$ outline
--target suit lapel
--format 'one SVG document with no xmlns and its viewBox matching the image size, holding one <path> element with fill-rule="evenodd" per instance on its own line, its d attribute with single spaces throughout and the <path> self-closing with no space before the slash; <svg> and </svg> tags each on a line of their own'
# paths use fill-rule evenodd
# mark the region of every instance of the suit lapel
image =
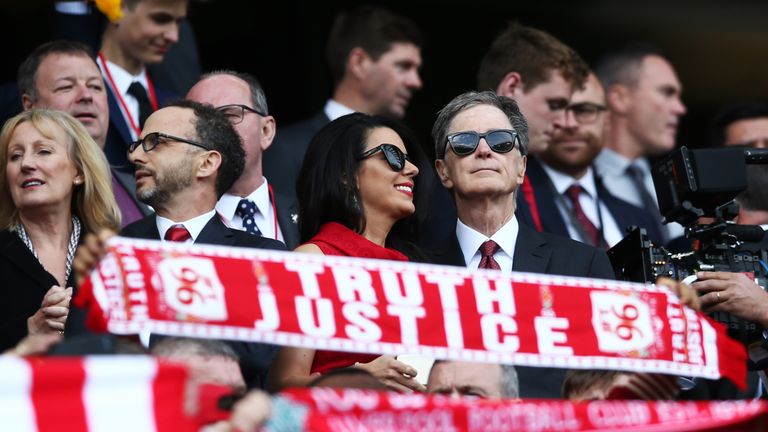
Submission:
<svg viewBox="0 0 768 432">
<path fill-rule="evenodd" d="M 215 214 L 208 222 L 200 233 L 195 241 L 195 244 L 207 244 L 229 246 L 235 245 L 235 237 L 233 233 L 220 219 L 218 214 Z"/>
<path fill-rule="evenodd" d="M 123 141 L 124 148 L 127 148 L 127 143 L 131 143 L 132 138 L 126 122 L 123 115 L 117 99 L 110 86 L 106 86 L 107 90 L 110 115 L 110 123 L 118 132 Z"/>
<path fill-rule="evenodd" d="M 280 227 L 283 236 L 284 242 L 289 249 L 292 249 L 299 244 L 298 223 L 298 209 L 295 200 L 290 199 L 289 197 L 278 192 L 274 194 L 275 201 L 274 205 L 277 212 L 278 223 Z"/>
<path fill-rule="evenodd" d="M 514 253 L 513 264 L 513 271 L 519 271 L 537 273 L 545 273 L 552 253 L 551 249 L 547 244 L 546 240 L 532 229 L 524 225 L 520 224 Z"/>
<path fill-rule="evenodd" d="M 556 198 L 552 192 L 551 181 L 549 177 L 539 161 L 534 157 L 529 157 L 527 168 L 528 175 L 534 189 L 534 193 L 539 213 L 542 223 L 543 231 L 560 235 L 566 237 L 570 237 L 566 224 L 561 215 L 556 203 Z"/>
</svg>

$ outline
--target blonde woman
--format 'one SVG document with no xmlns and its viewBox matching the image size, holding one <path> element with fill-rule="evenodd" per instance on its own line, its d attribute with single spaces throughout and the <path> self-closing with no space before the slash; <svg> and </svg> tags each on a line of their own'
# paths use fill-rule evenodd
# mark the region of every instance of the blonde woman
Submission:
<svg viewBox="0 0 768 432">
<path fill-rule="evenodd" d="M 28 334 L 63 333 L 72 294 L 71 264 L 77 245 L 86 232 L 98 232 L 104 229 L 119 230 L 120 213 L 112 192 L 109 168 L 104 154 L 78 120 L 63 112 L 51 110 L 29 110 L 8 120 L 0 132 L 0 276 L 0 352 L 13 346 Z"/>
</svg>

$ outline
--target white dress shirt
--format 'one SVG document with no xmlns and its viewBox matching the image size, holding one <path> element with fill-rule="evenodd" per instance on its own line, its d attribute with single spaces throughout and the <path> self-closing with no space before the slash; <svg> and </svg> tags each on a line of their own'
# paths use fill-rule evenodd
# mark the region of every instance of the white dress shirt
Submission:
<svg viewBox="0 0 768 432">
<path fill-rule="evenodd" d="M 633 161 L 608 148 L 604 148 L 595 160 L 594 165 L 598 175 L 602 178 L 605 186 L 611 194 L 638 207 L 643 208 L 642 199 L 627 171 L 630 164 L 637 166 L 643 173 L 643 184 L 653 199 L 657 199 L 649 162 L 644 157 Z M 667 230 L 667 238 L 671 239 L 682 236 L 685 228 L 677 222 L 661 226 Z"/>
<path fill-rule="evenodd" d="M 332 99 L 328 99 L 326 103 L 324 108 L 324 112 L 331 122 L 332 121 L 342 116 L 353 113 L 356 111 Z"/>
<path fill-rule="evenodd" d="M 116 87 L 111 90 L 116 94 L 120 94 L 134 122 L 135 126 L 139 127 L 139 104 L 137 99 L 128 93 L 128 89 L 133 82 L 138 81 L 144 88 L 149 96 L 149 89 L 146 71 L 144 67 L 141 72 L 135 76 L 118 65 L 107 60 L 107 66 Z M 130 123 L 122 105 L 118 102 L 117 104 L 121 111 L 124 121 L 127 126 L 133 140 L 139 139 L 136 132 Z M 97 62 L 102 72 L 106 84 L 112 87 L 100 58 L 97 58 Z"/>
<path fill-rule="evenodd" d="M 183 225 L 192 237 L 184 243 L 193 243 L 210 220 L 210 219 L 216 215 L 216 210 L 211 210 L 211 211 L 183 222 L 176 222 L 158 215 L 156 218 L 156 223 L 158 231 L 160 235 L 160 239 L 164 241 L 166 232 L 174 225 Z"/>
<path fill-rule="evenodd" d="M 565 223 L 571 238 L 578 241 L 584 241 L 581 237 L 579 229 L 574 224 L 574 218 L 571 212 L 571 203 L 570 198 L 564 196 L 566 190 L 574 184 L 578 184 L 584 189 L 579 197 L 580 206 L 589 220 L 600 230 L 602 221 L 602 234 L 605 241 L 611 247 L 620 241 L 624 236 L 618 224 L 604 203 L 599 200 L 600 208 L 600 213 L 597 212 L 596 198 L 598 193 L 592 169 L 588 168 L 587 172 L 582 178 L 578 179 L 554 169 L 542 162 L 541 164 L 554 186 L 556 191 L 562 199 L 556 198 L 555 202 Z"/>
<path fill-rule="evenodd" d="M 512 271 L 513 259 L 519 228 L 518 222 L 515 215 L 489 238 L 461 222 L 461 220 L 457 220 L 456 234 L 467 268 L 472 269 L 478 269 L 481 260 L 480 247 L 486 240 L 493 240 L 500 246 L 499 250 L 494 254 L 494 258 L 497 262 L 502 272 L 507 274 Z"/>
<path fill-rule="evenodd" d="M 258 210 L 254 216 L 255 223 L 264 237 L 276 239 L 280 241 L 284 241 L 279 225 L 275 223 L 275 215 L 276 210 L 270 198 L 269 187 L 267 180 L 263 176 L 263 183 L 255 190 L 245 198 L 254 202 Z M 245 231 L 242 217 L 236 214 L 239 202 L 243 197 L 225 193 L 220 199 L 216 205 L 216 209 L 222 216 L 226 225 L 232 228 Z"/>
</svg>

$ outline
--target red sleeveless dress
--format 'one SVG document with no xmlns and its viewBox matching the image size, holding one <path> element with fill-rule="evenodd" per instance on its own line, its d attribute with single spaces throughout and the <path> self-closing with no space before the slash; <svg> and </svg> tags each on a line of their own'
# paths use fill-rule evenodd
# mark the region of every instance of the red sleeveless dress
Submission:
<svg viewBox="0 0 768 432">
<path fill-rule="evenodd" d="M 308 243 L 316 245 L 326 255 L 332 255 L 386 260 L 409 261 L 407 257 L 398 251 L 380 246 L 370 241 L 361 235 L 340 224 L 334 222 L 330 222 L 323 225 L 318 232 Z M 318 372 L 323 374 L 334 369 L 352 366 L 357 362 L 367 363 L 379 357 L 378 355 L 316 350 L 310 373 Z"/>
</svg>

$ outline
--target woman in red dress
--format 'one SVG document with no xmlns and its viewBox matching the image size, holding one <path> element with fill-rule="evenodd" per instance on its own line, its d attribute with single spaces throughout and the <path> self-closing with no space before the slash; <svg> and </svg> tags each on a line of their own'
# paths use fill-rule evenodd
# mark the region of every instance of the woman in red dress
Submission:
<svg viewBox="0 0 768 432">
<path fill-rule="evenodd" d="M 410 135 L 399 123 L 385 118 L 356 113 L 338 118 L 319 131 L 310 143 L 297 183 L 297 192 L 300 204 L 300 233 L 303 244 L 295 249 L 296 252 L 407 261 L 414 250 L 407 246 L 414 233 L 416 209 L 414 195 L 426 192 L 416 177 L 426 158 Z M 325 351 L 303 348 L 283 347 L 273 363 L 270 374 L 270 385 L 273 390 L 307 385 L 317 376 L 334 369 L 352 366 L 365 370 L 389 388 L 400 391 L 426 390 L 414 378 L 416 370 L 390 356 Z"/>
</svg>

